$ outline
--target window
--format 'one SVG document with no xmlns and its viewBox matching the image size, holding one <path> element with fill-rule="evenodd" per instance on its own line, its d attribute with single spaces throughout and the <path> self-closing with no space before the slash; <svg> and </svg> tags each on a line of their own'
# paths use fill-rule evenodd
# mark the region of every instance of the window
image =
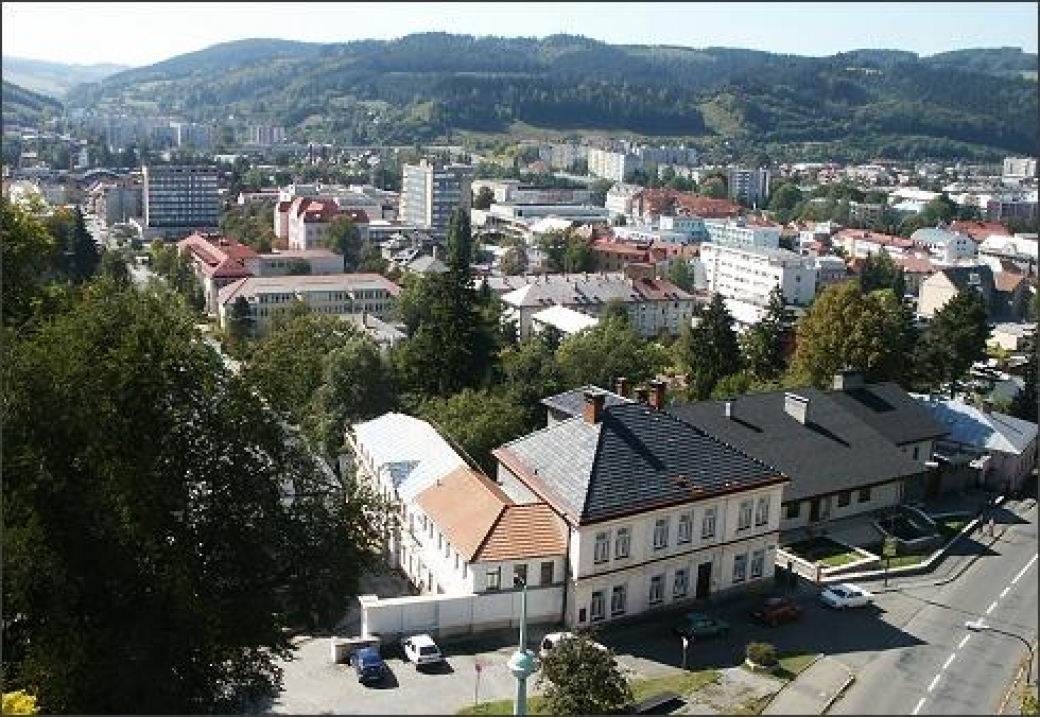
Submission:
<svg viewBox="0 0 1040 717">
<path fill-rule="evenodd" d="M 490 591 L 495 590 L 499 590 L 501 585 L 501 568 L 495 568 L 497 569 L 487 571 L 486 578 L 486 590 Z"/>
<path fill-rule="evenodd" d="M 706 509 L 702 522 L 702 538 L 705 539 L 713 538 L 715 535 L 716 509 L 717 508 L 714 507 Z"/>
<path fill-rule="evenodd" d="M 913 459 L 918 461 L 919 457 L 919 447 L 915 446 L 913 450 Z"/>
<path fill-rule="evenodd" d="M 601 532 L 596 535 L 594 551 L 594 563 L 599 564 L 607 562 L 609 558 L 609 534 L 605 532 Z"/>
<path fill-rule="evenodd" d="M 626 586 L 621 585 L 613 587 L 611 595 L 611 616 L 623 615 L 626 610 Z"/>
<path fill-rule="evenodd" d="M 600 621 L 605 618 L 605 604 L 604 593 L 601 591 L 592 592 L 590 604 L 590 618 L 592 622 Z"/>
<path fill-rule="evenodd" d="M 735 583 L 743 582 L 746 578 L 747 556 L 746 554 L 743 554 L 735 556 L 733 566 L 733 575 L 732 582 Z"/>
<path fill-rule="evenodd" d="M 515 565 L 513 569 L 514 581 L 514 586 L 517 580 L 522 581 L 526 586 L 528 577 L 527 564 L 521 564 L 519 565 Z"/>
<path fill-rule="evenodd" d="M 653 535 L 653 546 L 655 550 L 666 548 L 668 542 L 669 522 L 669 518 L 661 518 L 656 520 Z"/>
<path fill-rule="evenodd" d="M 751 526 L 752 510 L 752 501 L 746 500 L 740 503 L 738 519 L 738 530 L 743 530 L 747 529 Z"/>
<path fill-rule="evenodd" d="M 757 578 L 762 577 L 764 568 L 765 550 L 763 549 L 753 551 L 751 559 L 750 572 L 750 578 Z"/>
<path fill-rule="evenodd" d="M 677 544 L 685 544 L 691 542 L 692 532 L 693 516 L 692 512 L 687 512 L 680 515 L 678 524 L 677 535 Z"/>
<path fill-rule="evenodd" d="M 541 563 L 541 568 L 540 585 L 551 585 L 554 581 L 554 561 L 546 561 Z"/>
<path fill-rule="evenodd" d="M 618 528 L 615 543 L 615 559 L 627 558 L 630 554 L 630 538 L 631 532 L 630 528 L 625 527 Z"/>
<path fill-rule="evenodd" d="M 758 526 L 765 525 L 769 519 L 770 497 L 768 496 L 758 498 L 755 517 L 755 525 Z"/>
<path fill-rule="evenodd" d="M 655 605 L 660 604 L 663 600 L 663 593 L 664 575 L 658 575 L 651 577 L 649 588 L 648 603 L 651 605 Z"/>
<path fill-rule="evenodd" d="M 838 494 L 838 507 L 844 507 L 849 505 L 851 501 L 851 491 L 843 491 Z"/>
<path fill-rule="evenodd" d="M 797 518 L 800 513 L 800 502 L 795 501 L 787 504 L 786 507 L 786 518 L 790 519 Z"/>
<path fill-rule="evenodd" d="M 858 494 L 858 502 L 862 503 L 870 501 L 871 497 L 871 487 L 860 488 Z"/>
<path fill-rule="evenodd" d="M 688 586 L 688 580 L 689 574 L 686 569 L 680 569 L 676 571 L 674 578 L 673 591 L 673 597 L 680 598 L 687 596 Z"/>
</svg>

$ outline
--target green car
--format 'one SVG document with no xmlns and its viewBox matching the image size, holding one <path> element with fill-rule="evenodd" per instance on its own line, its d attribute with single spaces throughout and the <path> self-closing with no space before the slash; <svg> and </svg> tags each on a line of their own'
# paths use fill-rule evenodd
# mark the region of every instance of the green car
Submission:
<svg viewBox="0 0 1040 717">
<path fill-rule="evenodd" d="M 700 612 L 690 612 L 685 615 L 684 624 L 673 629 L 674 634 L 681 637 L 699 639 L 717 636 L 726 637 L 730 629 L 729 623 Z"/>
</svg>

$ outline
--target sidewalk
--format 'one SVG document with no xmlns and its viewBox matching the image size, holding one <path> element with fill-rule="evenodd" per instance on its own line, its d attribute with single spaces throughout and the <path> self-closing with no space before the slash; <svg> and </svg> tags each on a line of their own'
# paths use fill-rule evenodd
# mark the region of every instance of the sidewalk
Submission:
<svg viewBox="0 0 1040 717">
<path fill-rule="evenodd" d="M 793 680 L 785 685 L 762 713 L 768 715 L 817 715 L 825 713 L 844 690 L 850 685 L 854 678 L 850 669 L 834 658 L 825 656 L 811 665 Z"/>
</svg>

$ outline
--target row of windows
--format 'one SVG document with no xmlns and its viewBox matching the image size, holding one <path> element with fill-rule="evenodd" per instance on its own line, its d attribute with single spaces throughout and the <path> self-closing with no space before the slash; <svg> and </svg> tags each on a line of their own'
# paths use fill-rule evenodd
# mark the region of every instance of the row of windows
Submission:
<svg viewBox="0 0 1040 717">
<path fill-rule="evenodd" d="M 539 585 L 544 586 L 553 584 L 555 577 L 555 562 L 551 561 L 541 561 L 540 566 Z M 496 591 L 501 589 L 502 568 L 498 567 L 487 571 L 485 585 L 486 591 Z M 517 564 L 512 567 L 513 577 L 512 585 L 516 585 L 517 581 L 521 581 L 528 586 L 528 564 Z"/>
<path fill-rule="evenodd" d="M 801 501 L 794 501 L 786 504 L 785 518 L 792 519 L 799 517 L 801 510 Z M 837 502 L 838 507 L 848 507 L 851 503 L 852 491 L 843 491 L 838 493 Z M 865 503 L 871 501 L 871 487 L 867 487 L 857 490 L 857 503 Z"/>
</svg>

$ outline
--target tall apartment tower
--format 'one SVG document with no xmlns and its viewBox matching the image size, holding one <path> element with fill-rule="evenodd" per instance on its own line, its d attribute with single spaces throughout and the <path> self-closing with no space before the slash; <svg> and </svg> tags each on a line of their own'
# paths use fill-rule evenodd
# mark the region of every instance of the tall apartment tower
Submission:
<svg viewBox="0 0 1040 717">
<path fill-rule="evenodd" d="M 143 195 L 146 238 L 180 239 L 198 230 L 214 230 L 218 229 L 221 209 L 218 187 L 218 170 L 211 166 L 157 166 L 143 167 L 144 186 Z"/>
<path fill-rule="evenodd" d="M 457 208 L 469 210 L 472 204 L 471 184 L 474 176 L 474 168 L 468 165 L 449 164 L 440 167 L 423 158 L 418 165 L 404 164 L 399 219 L 424 230 L 437 239 L 445 239 L 452 211 Z"/>
<path fill-rule="evenodd" d="M 766 169 L 745 169 L 737 167 L 732 167 L 727 170 L 727 175 L 730 200 L 737 202 L 743 202 L 746 206 L 757 207 L 762 207 L 767 201 L 769 197 L 770 171 Z"/>
</svg>

